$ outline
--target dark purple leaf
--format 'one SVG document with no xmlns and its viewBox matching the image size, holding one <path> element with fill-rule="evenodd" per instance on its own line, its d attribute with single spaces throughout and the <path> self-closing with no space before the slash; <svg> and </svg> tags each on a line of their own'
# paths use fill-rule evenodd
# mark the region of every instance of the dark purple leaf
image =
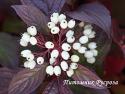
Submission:
<svg viewBox="0 0 125 94">
<path fill-rule="evenodd" d="M 76 81 L 102 81 L 98 76 L 87 68 L 81 65 L 80 64 L 77 70 L 76 70 L 74 75 L 71 77 Z M 83 86 L 97 89 L 104 89 L 107 88 L 103 85 L 99 86 L 99 85 L 95 83 L 93 84 L 82 84 Z"/>
<path fill-rule="evenodd" d="M 12 6 L 20 17 L 28 26 L 32 26 L 33 25 L 37 27 L 39 29 L 43 28 L 41 29 L 45 30 L 47 29 L 47 19 L 48 19 L 40 10 L 33 6 L 21 5 L 14 5 L 16 6 Z"/>
<path fill-rule="evenodd" d="M 30 93 L 31 94 L 37 94 L 35 90 L 34 92 Z"/>
<path fill-rule="evenodd" d="M 20 2 L 24 5 L 29 5 L 34 6 L 34 3 L 33 5 L 32 0 L 20 0 Z"/>
<path fill-rule="evenodd" d="M 108 89 L 94 89 L 81 86 L 75 85 L 70 85 L 70 87 L 74 94 L 110 94 L 110 93 Z"/>
<path fill-rule="evenodd" d="M 54 80 L 53 80 L 48 84 L 43 93 L 44 94 L 73 94 L 69 87 L 67 85 L 63 85 L 63 80 L 61 79 L 56 79 Z"/>
<path fill-rule="evenodd" d="M 110 35 L 111 27 L 111 17 L 109 11 L 102 5 L 97 2 L 94 3 L 83 5 L 80 7 L 75 11 L 71 12 L 67 12 L 67 15 L 71 17 L 72 18 L 82 21 L 88 22 L 96 25 L 103 29 L 108 35 L 110 38 L 111 33 Z"/>
<path fill-rule="evenodd" d="M 46 14 L 48 15 L 48 9 L 47 5 L 44 0 L 21 0 L 22 4 L 26 5 L 30 5 L 34 6 L 38 8 Z"/>
<path fill-rule="evenodd" d="M 16 75 L 17 70 L 13 70 L 6 68 L 0 68 L 0 94 L 8 94 L 8 88 L 13 76 L 14 76 L 15 73 Z"/>
<path fill-rule="evenodd" d="M 31 5 L 33 5 L 40 9 L 45 13 L 47 14 L 47 15 L 52 13 L 55 12 L 60 12 L 66 1 L 67 0 L 21 0 L 22 4 Z"/>
<path fill-rule="evenodd" d="M 15 38 L 11 36 L 8 34 L 4 33 L 0 33 L 0 63 L 3 67 L 4 66 L 8 67 L 13 68 L 17 67 L 19 62 L 18 57 L 18 45 L 17 38 Z"/>
<path fill-rule="evenodd" d="M 45 0 L 47 5 L 48 5 L 49 13 L 58 12 L 60 12 L 66 1 L 67 0 Z"/>
<path fill-rule="evenodd" d="M 38 86 L 42 83 L 44 79 L 46 74 L 45 72 L 46 64 L 43 65 L 39 66 L 38 66 L 35 68 L 31 70 L 29 69 L 24 69 L 21 71 L 16 75 L 14 77 L 11 82 L 9 86 L 9 91 L 8 91 L 9 93 L 7 94 L 29 94 L 33 92 L 37 87 L 38 89 Z"/>
<path fill-rule="evenodd" d="M 100 89 L 102 90 L 96 89 L 89 89 L 87 90 L 92 92 L 92 94 L 110 94 L 109 90 L 107 89 Z"/>
</svg>

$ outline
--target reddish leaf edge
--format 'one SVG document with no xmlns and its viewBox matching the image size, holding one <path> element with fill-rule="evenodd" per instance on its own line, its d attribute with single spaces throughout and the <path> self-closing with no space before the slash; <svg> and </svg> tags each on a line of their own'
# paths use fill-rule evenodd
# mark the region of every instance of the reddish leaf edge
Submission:
<svg viewBox="0 0 125 94">
<path fill-rule="evenodd" d="M 100 78 L 101 77 L 99 77 L 89 69 L 79 64 L 79 66 L 77 70 L 76 69 L 74 76 L 73 74 L 72 79 L 76 81 L 77 83 L 77 81 L 81 82 L 80 86 L 81 85 L 85 87 L 96 89 L 103 89 L 101 90 L 107 89 L 107 88 L 103 82 Z M 91 84 L 86 84 L 87 80 L 89 82 L 87 83 L 91 82 L 89 83 Z"/>
</svg>

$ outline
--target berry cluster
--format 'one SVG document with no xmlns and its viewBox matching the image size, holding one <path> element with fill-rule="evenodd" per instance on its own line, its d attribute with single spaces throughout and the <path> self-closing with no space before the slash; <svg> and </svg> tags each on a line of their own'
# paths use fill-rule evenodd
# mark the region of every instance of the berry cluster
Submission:
<svg viewBox="0 0 125 94">
<path fill-rule="evenodd" d="M 56 50 L 53 45 L 54 45 L 54 43 L 49 41 L 49 42 L 44 43 L 46 44 L 46 48 L 52 48 L 53 48 L 53 49 L 50 54 L 50 58 L 49 62 L 50 64 L 46 69 L 47 74 L 51 75 L 56 74 L 54 75 L 59 76 L 61 74 L 61 70 L 65 71 L 70 78 L 74 73 L 74 69 L 77 69 L 78 68 L 78 64 L 77 63 L 79 60 L 79 56 L 75 55 L 71 55 L 70 57 L 70 53 L 68 52 L 70 52 L 72 47 L 71 46 L 69 43 L 65 42 L 61 44 L 61 50 L 60 52 L 57 48 Z M 48 22 L 48 28 L 52 29 L 51 30 L 51 34 L 58 34 L 62 33 L 60 31 L 69 28 L 67 29 L 71 29 L 74 28 L 76 23 L 75 22 L 74 20 L 67 21 L 66 18 L 67 17 L 63 14 L 59 15 L 58 13 L 53 13 L 50 18 L 51 20 L 51 22 Z M 68 37 L 67 40 L 68 41 L 71 43 L 73 43 L 75 41 L 75 37 L 73 36 L 72 36 L 75 33 L 72 30 L 69 30 L 67 34 L 66 32 L 66 37 Z M 57 66 L 56 63 L 55 63 L 59 57 L 59 53 L 62 59 L 63 60 L 59 61 L 59 65 Z M 74 33 L 72 35 L 71 34 L 72 32 Z M 71 60 L 71 62 L 68 61 Z M 52 66 L 55 65 L 56 65 L 56 66 Z M 51 47 L 50 46 L 51 44 Z M 71 64 L 68 64 L 69 63 Z"/>
<path fill-rule="evenodd" d="M 90 25 L 86 25 L 84 28 L 83 33 L 82 31 L 83 35 L 79 38 L 79 41 L 74 43 L 73 45 L 73 49 L 78 51 L 79 53 L 84 55 L 84 56 L 87 60 L 87 62 L 92 64 L 95 63 L 96 59 L 94 58 L 98 55 L 98 51 L 96 50 L 97 46 L 98 45 L 94 42 L 89 42 L 89 39 L 95 38 L 95 34 L 96 34 L 92 29 L 94 28 Z M 86 45 L 87 43 L 87 47 Z"/>
<path fill-rule="evenodd" d="M 59 13 L 53 13 L 50 18 L 51 22 L 48 22 L 48 28 L 49 28 L 51 32 L 50 32 L 54 37 L 59 36 L 58 38 L 58 42 L 53 40 L 51 41 L 49 40 L 45 41 L 39 37 L 37 37 L 37 35 L 42 36 L 42 35 L 37 34 L 37 30 L 35 26 L 32 26 L 27 29 L 27 33 L 26 31 L 23 35 L 22 33 L 22 37 L 20 41 L 20 45 L 24 47 L 28 46 L 28 42 L 29 43 L 34 46 L 35 45 L 43 49 L 47 49 L 43 52 L 38 53 L 34 53 L 27 49 L 22 51 L 21 52 L 21 56 L 25 58 L 26 58 L 26 62 L 24 63 L 24 67 L 27 68 L 33 69 L 36 65 L 36 63 L 40 65 L 46 62 L 50 63 L 49 64 L 46 68 L 46 73 L 52 76 L 53 75 L 60 76 L 62 72 L 63 73 L 66 73 L 68 77 L 71 77 L 74 73 L 74 69 L 75 71 L 78 67 L 78 62 L 80 61 L 80 57 L 76 54 L 75 55 L 73 51 L 76 51 L 84 56 L 87 60 L 87 62 L 92 64 L 96 61 L 95 57 L 98 55 L 98 51 L 96 50 L 97 46 L 95 42 L 89 42 L 90 39 L 95 38 L 95 34 L 97 34 L 93 31 L 93 27 L 90 25 L 86 25 L 85 27 L 83 23 L 78 24 L 83 27 L 84 27 L 84 29 L 78 40 L 77 40 L 75 36 L 75 32 L 73 29 L 76 25 L 76 24 L 75 20 L 72 19 L 68 21 L 66 20 L 66 16 L 63 14 L 59 15 Z"/>
<path fill-rule="evenodd" d="M 36 45 L 37 43 L 37 41 L 35 37 L 37 34 L 37 30 L 35 26 L 30 26 L 32 27 L 27 28 L 27 33 L 26 31 L 23 35 L 22 33 L 22 37 L 20 41 L 20 45 L 24 47 L 28 46 L 28 42 L 29 43 L 32 45 Z"/>
<path fill-rule="evenodd" d="M 70 20 L 68 23 L 66 20 L 66 16 L 63 14 L 59 15 L 58 13 L 53 13 L 50 18 L 51 20 L 51 22 L 48 22 L 48 28 L 52 29 L 51 30 L 51 33 L 54 34 L 58 34 L 60 31 L 60 27 L 59 29 L 58 23 L 60 25 L 61 29 L 66 29 L 68 27 L 69 28 L 73 28 L 75 25 L 75 21 L 74 20 Z"/>
</svg>

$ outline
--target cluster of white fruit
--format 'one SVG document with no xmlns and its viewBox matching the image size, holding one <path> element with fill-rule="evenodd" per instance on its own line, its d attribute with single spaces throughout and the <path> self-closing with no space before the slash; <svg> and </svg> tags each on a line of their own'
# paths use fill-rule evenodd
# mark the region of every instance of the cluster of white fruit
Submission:
<svg viewBox="0 0 125 94">
<path fill-rule="evenodd" d="M 79 58 L 80 60 L 79 56 L 75 55 L 71 55 L 71 58 L 69 52 L 67 52 L 71 50 L 70 48 L 69 50 L 69 45 L 65 43 L 63 43 L 62 46 L 63 51 L 61 53 L 61 58 L 64 60 L 60 61 L 56 61 L 58 60 L 59 52 L 57 49 L 52 50 L 50 54 L 51 57 L 49 61 L 50 65 L 46 68 L 46 73 L 50 75 L 56 74 L 54 75 L 58 76 L 61 75 L 61 70 L 62 70 L 67 73 L 68 77 L 70 77 L 74 74 L 74 70 L 78 68 L 78 66 L 77 62 L 79 62 Z M 63 48 L 63 45 L 65 45 L 65 48 Z M 69 65 L 70 63 L 70 67 Z"/>
<path fill-rule="evenodd" d="M 74 20 L 66 21 L 66 16 L 63 14 L 59 15 L 58 13 L 53 13 L 51 17 L 51 22 L 48 23 L 48 27 L 51 29 L 51 33 L 54 34 L 58 34 L 60 30 L 61 29 L 59 28 L 64 29 L 68 28 L 69 29 L 66 34 L 66 36 L 67 42 L 63 43 L 61 47 L 62 48 L 61 57 L 63 59 L 60 63 L 60 65 L 56 66 L 53 67 L 53 65 L 56 61 L 56 60 L 59 55 L 59 51 L 56 49 L 54 49 L 51 53 L 50 64 L 46 69 L 47 74 L 52 75 L 54 74 L 58 76 L 61 74 L 61 69 L 66 72 L 68 77 L 71 77 L 74 73 L 74 69 L 76 69 L 78 68 L 78 64 L 77 63 L 79 62 L 80 58 L 78 55 L 74 55 L 74 54 L 70 56 L 69 51 L 71 51 L 71 49 L 77 50 L 80 54 L 84 54 L 84 57 L 87 58 L 87 62 L 92 64 L 96 61 L 95 56 L 99 55 L 98 54 L 98 51 L 96 49 L 97 47 L 95 42 L 90 42 L 89 44 L 89 39 L 91 39 L 95 37 L 95 32 L 91 29 L 93 29 L 91 25 L 87 25 L 85 26 L 83 31 L 83 35 L 80 37 L 78 42 L 75 42 L 75 38 L 74 33 L 76 33 L 72 30 L 71 29 L 75 27 L 75 22 Z M 48 47 L 46 46 L 47 48 L 54 48 L 54 44 L 51 42 L 49 42 Z M 88 44 L 88 47 L 85 47 L 84 44 Z M 50 44 L 53 45 L 50 47 L 49 43 Z M 70 59 L 70 65 L 68 64 L 69 62 Z M 48 43 L 47 41 L 46 45 Z"/>
<path fill-rule="evenodd" d="M 49 61 L 50 64 L 46 69 L 47 74 L 51 75 L 55 74 L 57 76 L 61 75 L 61 70 L 62 70 L 67 73 L 67 76 L 70 77 L 74 74 L 74 69 L 77 69 L 78 67 L 77 61 L 78 63 L 79 61 L 79 56 L 75 55 L 71 55 L 70 57 L 69 50 L 70 52 L 71 48 L 70 44 L 69 44 L 66 42 L 62 44 L 61 48 L 62 50 L 61 55 L 62 61 L 57 62 L 58 57 L 59 55 L 59 51 L 56 49 L 52 50 L 50 57 L 51 55 L 51 57 Z M 70 29 L 74 28 L 75 24 L 75 21 L 73 19 L 69 21 L 66 20 L 66 16 L 63 14 L 59 15 L 58 13 L 53 13 L 50 18 L 51 20 L 52 21 L 48 23 L 48 27 L 51 29 L 51 33 L 54 34 L 58 34 L 60 32 L 60 28 L 63 29 L 68 29 L 66 28 Z M 66 40 L 71 43 L 74 41 L 75 41 L 75 37 L 71 36 L 70 32 L 72 32 L 72 30 L 69 30 L 69 35 L 68 32 L 66 36 L 68 37 L 68 36 L 70 37 Z M 46 48 L 50 49 L 54 48 L 54 44 L 51 42 L 49 41 L 45 43 Z M 57 63 L 56 62 L 60 64 L 55 65 L 53 65 Z M 68 64 L 69 62 L 70 64 L 70 65 Z M 69 61 L 70 60 L 72 61 Z"/>
<path fill-rule="evenodd" d="M 22 51 L 21 52 L 21 56 L 25 58 L 26 58 L 26 60 L 28 61 L 24 62 L 24 67 L 27 68 L 31 69 L 35 68 L 36 64 L 36 63 L 35 59 L 34 61 L 35 57 L 31 51 L 29 50 L 24 50 Z M 37 60 L 37 64 L 39 64 L 40 65 L 44 63 L 44 58 L 42 57 L 38 57 Z"/>
<path fill-rule="evenodd" d="M 28 42 L 29 43 L 32 45 L 36 45 L 37 43 L 37 39 L 35 37 L 37 34 L 37 30 L 35 26 L 31 26 L 27 28 L 27 32 L 23 33 L 21 38 L 20 41 L 20 45 L 24 47 L 28 46 Z M 27 49 L 22 51 L 21 52 L 21 56 L 25 58 L 26 58 L 27 61 L 24 63 L 24 67 L 26 68 L 33 69 L 36 65 L 36 63 L 34 59 L 35 59 L 35 57 L 31 51 Z M 37 60 L 38 65 L 39 64 L 43 64 L 44 60 L 43 57 L 38 57 Z"/>
<path fill-rule="evenodd" d="M 66 39 L 67 40 L 63 42 L 59 48 L 59 49 L 55 47 L 54 43 L 51 41 L 49 41 L 45 42 L 44 46 L 49 50 L 50 57 L 49 59 L 49 63 L 50 65 L 46 67 L 46 73 L 51 76 L 55 74 L 57 76 L 61 75 L 62 71 L 66 72 L 67 76 L 70 77 L 74 74 L 74 69 L 75 71 L 78 67 L 78 62 L 80 61 L 80 57 L 78 55 L 74 54 L 72 54 L 71 56 L 70 51 L 74 50 L 75 51 L 79 51 L 77 52 L 84 55 L 84 56 L 87 60 L 87 62 L 92 64 L 96 61 L 95 57 L 98 55 L 98 51 L 96 50 L 97 46 L 95 42 L 89 42 L 90 39 L 95 38 L 95 32 L 93 31 L 93 27 L 90 25 L 83 26 L 85 25 L 83 24 L 81 24 L 83 28 L 84 27 L 83 33 L 80 37 L 79 40 L 76 40 L 75 35 L 75 31 L 71 30 L 75 27 L 76 22 L 73 19 L 69 21 L 66 20 L 66 16 L 63 14 L 59 15 L 58 13 L 53 13 L 50 18 L 52 22 L 48 22 L 48 28 L 51 29 L 51 33 L 55 35 L 55 34 L 59 34 L 60 31 L 64 29 L 68 30 L 67 31 L 65 35 Z M 27 49 L 21 52 L 21 56 L 25 58 L 26 58 L 27 61 L 24 63 L 24 67 L 32 69 L 38 64 L 40 65 L 44 63 L 44 56 L 38 57 L 37 58 L 35 62 L 35 57 L 31 51 Z M 24 33 L 20 41 L 20 45 L 24 47 L 28 46 L 28 43 L 32 44 L 30 45 L 35 45 L 37 44 L 37 40 L 35 37 L 37 33 L 36 27 L 34 26 L 30 26 L 32 27 L 27 28 L 27 32 Z"/>
<path fill-rule="evenodd" d="M 48 22 L 48 28 L 52 29 L 51 30 L 51 33 L 54 34 L 58 34 L 60 31 L 60 29 L 58 25 L 60 25 L 61 29 L 66 29 L 68 27 L 69 28 L 73 28 L 75 25 L 75 21 L 73 20 L 68 21 L 70 22 L 66 21 L 66 16 L 63 14 L 59 15 L 59 13 L 53 13 L 50 18 L 51 20 L 51 22 Z"/>
<path fill-rule="evenodd" d="M 96 59 L 94 58 L 98 55 L 98 51 L 96 50 L 97 46 L 95 42 L 89 42 L 89 39 L 95 38 L 95 34 L 97 34 L 91 29 L 93 29 L 91 25 L 87 25 L 84 27 L 83 34 L 79 39 L 77 42 L 73 43 L 73 49 L 78 51 L 79 53 L 84 55 L 84 56 L 87 60 L 87 62 L 91 64 L 95 63 Z M 87 44 L 87 48 L 86 46 Z"/>
<path fill-rule="evenodd" d="M 24 47 L 28 46 L 28 42 L 29 43 L 32 45 L 36 45 L 37 43 L 37 39 L 35 37 L 36 33 L 37 35 L 37 30 L 35 26 L 30 26 L 32 27 L 27 28 L 27 32 L 23 33 L 21 38 L 20 41 L 20 45 Z"/>
</svg>

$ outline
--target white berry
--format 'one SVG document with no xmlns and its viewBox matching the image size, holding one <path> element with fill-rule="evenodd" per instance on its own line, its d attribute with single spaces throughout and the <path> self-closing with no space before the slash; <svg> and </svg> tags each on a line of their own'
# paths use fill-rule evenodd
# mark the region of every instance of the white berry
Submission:
<svg viewBox="0 0 125 94">
<path fill-rule="evenodd" d="M 33 69 L 35 68 L 36 64 L 36 62 L 34 61 L 30 61 L 28 64 L 28 68 Z"/>
<path fill-rule="evenodd" d="M 78 64 L 76 63 L 71 63 L 70 66 L 71 69 L 77 69 L 78 68 Z"/>
<path fill-rule="evenodd" d="M 58 22 L 58 17 L 51 17 L 51 22 L 53 22 L 55 24 L 59 23 Z"/>
<path fill-rule="evenodd" d="M 71 57 L 71 61 L 74 62 L 79 62 L 79 58 L 80 59 L 78 55 L 72 55 Z"/>
<path fill-rule="evenodd" d="M 27 42 L 31 41 L 30 40 L 30 35 L 28 33 L 24 33 L 23 35 L 22 33 L 22 40 L 26 41 Z"/>
<path fill-rule="evenodd" d="M 66 19 L 66 16 L 63 14 L 61 14 L 58 18 L 59 22 L 61 22 L 61 21 Z"/>
<path fill-rule="evenodd" d="M 24 47 L 28 46 L 28 42 L 24 41 L 26 40 L 21 39 L 20 41 L 20 45 Z"/>
<path fill-rule="evenodd" d="M 35 26 L 31 26 L 27 28 L 27 32 L 32 36 L 35 36 L 37 34 L 37 30 Z"/>
<path fill-rule="evenodd" d="M 50 16 L 53 17 L 59 17 L 59 13 L 54 13 Z"/>
<path fill-rule="evenodd" d="M 91 64 L 95 63 L 96 60 L 93 56 L 92 58 L 88 58 L 87 61 L 87 62 Z"/>
<path fill-rule="evenodd" d="M 75 24 L 75 20 L 70 20 L 68 23 L 68 28 L 74 28 Z"/>
<path fill-rule="evenodd" d="M 62 29 L 66 29 L 68 24 L 66 20 L 62 20 L 60 24 L 60 26 Z"/>
<path fill-rule="evenodd" d="M 51 22 L 48 22 L 48 28 L 53 29 L 51 28 L 55 27 L 55 23 Z"/>
<path fill-rule="evenodd" d="M 69 43 L 73 43 L 75 41 L 75 37 L 73 36 L 71 36 L 67 38 L 67 42 Z"/>
<path fill-rule="evenodd" d="M 65 51 L 70 51 L 71 50 L 71 46 L 67 43 L 63 43 L 62 45 L 62 49 Z"/>
<path fill-rule="evenodd" d="M 57 60 L 55 58 L 51 58 L 50 57 L 49 62 L 51 65 L 55 63 L 54 62 Z"/>
<path fill-rule="evenodd" d="M 70 69 L 66 72 L 68 77 L 69 77 L 73 76 L 74 72 L 74 70 L 70 68 L 68 68 Z"/>
<path fill-rule="evenodd" d="M 61 55 L 64 60 L 68 60 L 70 57 L 69 53 L 65 51 L 62 51 Z"/>
<path fill-rule="evenodd" d="M 50 41 L 49 41 L 45 43 L 45 47 L 49 49 L 50 49 L 54 48 L 54 44 Z"/>
<path fill-rule="evenodd" d="M 42 57 L 38 57 L 37 60 L 37 64 L 41 65 L 42 64 L 44 63 L 44 58 Z"/>
<path fill-rule="evenodd" d="M 93 52 L 91 51 L 86 51 L 84 55 L 86 58 L 92 58 L 93 56 Z"/>
<path fill-rule="evenodd" d="M 70 30 L 66 33 L 66 37 L 69 37 L 74 35 L 74 31 Z"/>
<path fill-rule="evenodd" d="M 52 28 L 51 31 L 52 34 L 58 34 L 60 30 L 58 26 L 57 28 L 56 26 Z"/>
<path fill-rule="evenodd" d="M 54 23 L 57 24 L 59 20 L 58 19 L 59 14 L 57 13 L 53 13 L 50 18 L 52 20 L 50 21 Z"/>
<path fill-rule="evenodd" d="M 52 50 L 51 55 L 52 58 L 57 58 L 59 55 L 59 51 L 57 50 Z"/>
<path fill-rule="evenodd" d="M 88 24 L 89 25 L 85 25 L 84 29 L 93 29 L 92 25 Z"/>
<path fill-rule="evenodd" d="M 85 51 L 88 49 L 85 47 L 80 47 L 78 50 L 78 52 L 82 54 L 86 52 Z"/>
<path fill-rule="evenodd" d="M 90 29 L 85 29 L 83 32 L 83 33 L 85 36 L 89 36 L 92 32 L 92 30 Z"/>
<path fill-rule="evenodd" d="M 34 55 L 32 54 L 30 54 L 26 57 L 28 61 L 33 61 L 34 59 Z"/>
<path fill-rule="evenodd" d="M 98 51 L 94 49 L 92 50 L 90 51 L 92 51 L 94 56 L 97 56 L 98 55 Z"/>
<path fill-rule="evenodd" d="M 25 61 L 27 62 L 24 62 L 24 67 L 27 68 L 28 68 L 29 61 Z"/>
<path fill-rule="evenodd" d="M 51 77 L 54 73 L 54 69 L 53 66 L 49 65 L 51 66 L 47 66 L 46 71 L 46 73 L 50 75 Z"/>
<path fill-rule="evenodd" d="M 56 76 L 60 76 L 61 72 L 61 70 L 60 66 L 55 66 L 54 69 L 54 73 Z"/>
<path fill-rule="evenodd" d="M 23 50 L 22 52 L 21 50 L 21 56 L 23 57 L 27 57 L 30 53 L 31 55 L 31 51 L 29 50 Z"/>
<path fill-rule="evenodd" d="M 82 44 L 84 44 L 88 42 L 89 40 L 87 36 L 82 36 L 81 38 L 80 36 L 79 42 Z"/>
<path fill-rule="evenodd" d="M 73 49 L 77 50 L 80 49 L 81 45 L 80 43 L 74 43 L 73 45 Z"/>
<path fill-rule="evenodd" d="M 88 44 L 88 48 L 91 49 L 96 49 L 97 47 L 97 46 L 95 42 L 91 42 Z"/>
<path fill-rule="evenodd" d="M 85 23 L 84 22 L 80 22 L 79 25 L 79 27 L 84 27 Z"/>
<path fill-rule="evenodd" d="M 96 34 L 94 31 L 87 37 L 91 38 L 95 38 L 95 34 Z"/>
<path fill-rule="evenodd" d="M 37 39 L 35 37 L 31 37 L 30 40 L 30 44 L 32 45 L 36 45 L 37 43 Z"/>
<path fill-rule="evenodd" d="M 60 65 L 63 71 L 66 71 L 68 69 L 68 65 L 66 61 L 62 61 Z"/>
</svg>

